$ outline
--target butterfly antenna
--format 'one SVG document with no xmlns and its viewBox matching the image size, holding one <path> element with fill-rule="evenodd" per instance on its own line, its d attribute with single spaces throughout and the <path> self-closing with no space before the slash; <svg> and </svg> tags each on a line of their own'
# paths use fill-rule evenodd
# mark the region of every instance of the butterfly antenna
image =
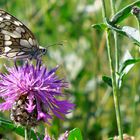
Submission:
<svg viewBox="0 0 140 140">
<path fill-rule="evenodd" d="M 64 46 L 64 41 L 61 42 L 52 44 L 47 46 L 47 48 L 58 45 L 59 46 Z"/>
</svg>

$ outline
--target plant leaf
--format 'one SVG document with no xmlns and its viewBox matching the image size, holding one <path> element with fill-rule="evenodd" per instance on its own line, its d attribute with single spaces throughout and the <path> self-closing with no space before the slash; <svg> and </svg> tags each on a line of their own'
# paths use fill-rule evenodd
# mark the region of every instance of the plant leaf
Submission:
<svg viewBox="0 0 140 140">
<path fill-rule="evenodd" d="M 140 6 L 140 0 L 135 1 L 137 2 L 132 3 L 129 5 L 125 7 L 119 11 L 113 16 L 111 20 L 112 24 L 116 24 L 119 23 L 128 17 L 131 13 L 132 8 L 135 6 Z"/>
<path fill-rule="evenodd" d="M 114 138 L 112 137 L 107 140 L 114 140 Z"/>
<path fill-rule="evenodd" d="M 102 23 L 98 24 L 93 24 L 92 27 L 98 30 L 102 30 L 103 31 L 107 28 L 106 24 Z"/>
<path fill-rule="evenodd" d="M 119 73 L 117 74 L 119 74 L 118 83 L 119 89 L 121 87 L 124 76 L 128 73 L 137 62 L 140 62 L 140 58 L 136 59 L 129 59 L 125 61 L 122 65 Z"/>
<path fill-rule="evenodd" d="M 123 28 L 122 26 L 122 31 L 125 32 L 128 37 L 131 38 L 137 42 L 140 43 L 140 34 L 139 30 L 136 29 L 128 26 L 124 26 Z"/>
<path fill-rule="evenodd" d="M 106 76 L 102 76 L 102 80 L 111 87 L 112 87 L 112 79 L 111 78 Z"/>
<path fill-rule="evenodd" d="M 140 62 L 140 58 L 136 58 L 136 59 L 132 57 L 130 53 L 127 51 L 125 54 L 124 58 L 125 57 L 124 59 L 126 60 L 123 60 L 123 62 L 120 67 L 118 74 L 118 78 L 117 78 L 119 89 L 121 87 L 124 76 L 128 73 L 137 62 Z"/>
<path fill-rule="evenodd" d="M 111 22 L 106 21 L 106 23 L 108 27 L 109 28 L 116 31 L 117 32 L 128 37 L 129 38 L 131 38 L 139 47 L 140 45 L 140 34 L 139 30 L 136 29 L 132 27 L 128 26 L 118 27 L 114 26 Z"/>
<path fill-rule="evenodd" d="M 8 132 L 14 132 L 23 137 L 24 137 L 24 128 L 20 126 L 18 126 L 12 123 L 11 121 L 5 120 L 2 118 L 0 118 L 0 132 L 5 132 L 3 133 Z M 31 137 L 33 140 L 37 140 L 36 134 L 35 134 L 33 130 L 31 130 Z M 44 136 L 38 133 L 37 132 L 37 136 L 41 137 L 43 139 Z"/>
<path fill-rule="evenodd" d="M 83 140 L 82 137 L 81 132 L 79 128 L 75 128 L 69 132 L 68 140 Z"/>
<path fill-rule="evenodd" d="M 121 67 L 120 74 L 125 73 L 126 74 L 130 71 L 128 69 L 126 70 L 127 67 L 131 65 L 132 67 L 135 63 L 140 62 L 140 58 L 137 59 L 129 59 L 124 62 Z"/>
</svg>

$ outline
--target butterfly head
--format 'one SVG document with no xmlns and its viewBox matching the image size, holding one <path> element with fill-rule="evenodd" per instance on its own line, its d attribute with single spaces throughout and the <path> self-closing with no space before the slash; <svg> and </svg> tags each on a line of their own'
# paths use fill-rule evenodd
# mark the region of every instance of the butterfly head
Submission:
<svg viewBox="0 0 140 140">
<path fill-rule="evenodd" d="M 32 58 L 30 59 L 34 58 L 35 59 L 39 59 L 40 58 L 47 53 L 47 49 L 40 46 L 39 47 L 35 52 L 35 53 L 32 54 Z"/>
<path fill-rule="evenodd" d="M 41 49 L 40 50 L 42 55 L 45 55 L 47 53 L 47 49 L 45 48 Z"/>
<path fill-rule="evenodd" d="M 31 59 L 34 58 L 35 59 L 39 59 L 44 55 L 46 54 L 49 47 L 53 46 L 58 45 L 62 46 L 63 45 L 60 41 L 60 43 L 56 43 L 51 45 L 49 45 L 45 48 L 41 46 L 37 47 L 33 47 L 38 49 L 36 50 L 35 48 L 35 51 L 30 55 L 32 55 Z"/>
<path fill-rule="evenodd" d="M 47 53 L 47 49 L 42 47 L 43 46 L 39 46 L 39 48 L 38 52 L 39 50 L 38 55 L 40 57 L 46 54 Z"/>
</svg>

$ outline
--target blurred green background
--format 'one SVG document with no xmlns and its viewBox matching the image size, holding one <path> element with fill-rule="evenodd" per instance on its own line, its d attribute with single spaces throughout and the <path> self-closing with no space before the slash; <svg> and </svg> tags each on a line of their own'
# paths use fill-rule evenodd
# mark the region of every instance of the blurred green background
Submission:
<svg viewBox="0 0 140 140">
<path fill-rule="evenodd" d="M 62 133 L 73 128 L 78 127 L 81 129 L 84 140 L 106 140 L 110 137 L 117 135 L 117 129 L 112 93 L 112 89 L 107 86 L 102 80 L 102 75 L 110 75 L 106 47 L 106 41 L 104 32 L 94 30 L 91 26 L 93 24 L 102 22 L 101 4 L 101 0 L 29 0 L 0 0 L 0 8 L 4 9 L 16 17 L 26 25 L 35 35 L 40 45 L 45 47 L 51 44 L 64 41 L 63 46 L 54 46 L 49 48 L 47 55 L 43 57 L 43 62 L 47 67 L 52 68 L 59 64 L 60 66 L 60 73 L 70 82 L 70 86 L 68 92 L 69 99 L 76 104 L 75 109 L 73 112 L 67 115 L 64 121 L 54 118 L 51 126 L 47 126 L 50 134 L 56 138 Z M 127 133 L 131 135 L 135 135 L 137 139 L 140 139 L 140 123 L 139 119 L 140 111 L 140 100 L 139 98 L 140 88 L 139 84 L 140 80 L 139 65 L 138 63 L 124 79 L 124 84 L 120 91 L 120 99 L 122 116 L 123 128 L 124 133 Z M 136 53 L 138 48 L 134 46 L 130 40 L 125 37 L 119 35 L 119 54 L 120 60 L 128 49 L 135 57 L 140 55 Z M 118 10 L 135 1 L 131 0 L 116 0 L 116 8 Z M 137 23 L 134 17 L 131 16 L 121 24 L 137 27 Z M 12 133 L 3 133 L 3 135 L 10 140 L 22 140 L 23 138 Z M 110 0 L 105 0 L 108 11 L 107 10 L 108 17 L 111 17 Z M 3 62 L 7 65 L 12 65 L 5 59 L 0 59 L 0 67 L 3 71 Z M 114 56 L 114 42 L 112 38 L 112 56 Z M 0 116 L 6 117 L 9 115 L 1 113 Z"/>
</svg>

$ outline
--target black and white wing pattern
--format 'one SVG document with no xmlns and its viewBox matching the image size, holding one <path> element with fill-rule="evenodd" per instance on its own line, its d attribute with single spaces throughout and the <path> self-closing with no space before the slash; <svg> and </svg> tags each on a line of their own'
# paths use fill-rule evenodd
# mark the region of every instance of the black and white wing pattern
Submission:
<svg viewBox="0 0 140 140">
<path fill-rule="evenodd" d="M 35 37 L 31 31 L 21 22 L 13 16 L 5 11 L 0 9 L 0 56 L 2 56 L 15 59 L 22 59 L 27 58 L 31 59 L 33 58 L 37 58 L 37 54 L 38 56 L 40 52 L 41 54 L 38 43 Z"/>
</svg>

